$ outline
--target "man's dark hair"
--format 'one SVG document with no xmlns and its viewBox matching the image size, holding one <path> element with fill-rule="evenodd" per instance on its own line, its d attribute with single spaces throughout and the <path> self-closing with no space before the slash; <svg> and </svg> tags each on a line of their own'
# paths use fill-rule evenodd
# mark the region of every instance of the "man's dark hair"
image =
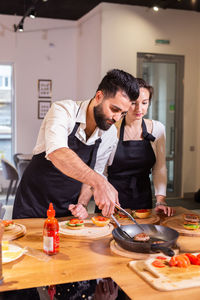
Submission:
<svg viewBox="0 0 200 300">
<path fill-rule="evenodd" d="M 153 87 L 151 85 L 147 84 L 145 80 L 141 78 L 136 78 L 137 81 L 139 85 L 139 88 L 144 88 L 148 90 L 149 92 L 149 100 L 150 102 L 153 94 Z"/>
<path fill-rule="evenodd" d="M 101 90 L 104 94 L 105 99 L 106 98 L 111 97 L 115 97 L 116 93 L 121 90 L 125 92 L 132 102 L 138 98 L 139 94 L 139 87 L 136 78 L 134 77 L 130 74 L 121 70 L 117 69 L 113 69 L 113 70 L 108 71 L 106 75 L 102 80 L 98 87 L 97 91 Z"/>
</svg>

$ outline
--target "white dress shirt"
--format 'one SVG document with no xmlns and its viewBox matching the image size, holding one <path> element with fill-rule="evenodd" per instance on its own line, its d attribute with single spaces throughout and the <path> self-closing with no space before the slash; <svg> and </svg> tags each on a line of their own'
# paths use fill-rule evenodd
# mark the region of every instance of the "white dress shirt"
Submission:
<svg viewBox="0 0 200 300">
<path fill-rule="evenodd" d="M 96 163 L 94 169 L 96 171 L 101 174 L 103 173 L 106 163 L 113 149 L 117 142 L 117 131 L 115 126 L 111 126 L 107 131 L 100 130 L 99 128 L 96 128 L 92 135 L 86 141 L 86 135 L 84 130 L 86 126 L 86 113 L 88 105 L 90 100 L 81 102 L 77 102 L 70 100 L 61 100 L 53 103 L 50 109 L 46 115 L 42 123 L 37 140 L 35 148 L 33 150 L 33 155 L 38 154 L 42 152 L 46 152 L 46 159 L 48 154 L 60 148 L 64 147 L 69 148 L 68 143 L 68 137 L 72 131 L 74 127 L 76 122 L 81 123 L 75 135 L 80 141 L 87 145 L 91 145 L 95 143 L 95 140 L 101 137 L 102 141 L 99 146 L 97 153 Z"/>
<path fill-rule="evenodd" d="M 153 126 L 152 130 L 152 134 L 155 138 L 155 141 L 150 143 L 154 151 L 156 157 L 156 161 L 152 169 L 152 174 L 155 192 L 155 195 L 161 195 L 166 196 L 167 175 L 165 151 L 165 140 L 166 142 L 165 133 L 165 127 L 162 123 L 158 121 L 152 120 L 152 124 Z M 108 161 L 108 167 L 112 164 L 117 147 L 117 144 L 116 147 L 115 145 Z M 106 177 L 107 173 L 107 169 L 106 167 L 104 174 Z"/>
</svg>

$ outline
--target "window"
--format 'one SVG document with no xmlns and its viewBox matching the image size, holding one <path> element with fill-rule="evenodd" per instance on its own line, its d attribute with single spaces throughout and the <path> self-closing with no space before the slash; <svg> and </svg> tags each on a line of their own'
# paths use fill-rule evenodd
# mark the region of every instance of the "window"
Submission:
<svg viewBox="0 0 200 300">
<path fill-rule="evenodd" d="M 12 109 L 13 105 L 12 96 L 12 84 L 11 86 L 12 78 L 12 65 L 0 65 L 0 158 L 5 158 L 10 161 L 12 161 L 12 126 L 13 122 L 12 117 Z"/>
</svg>

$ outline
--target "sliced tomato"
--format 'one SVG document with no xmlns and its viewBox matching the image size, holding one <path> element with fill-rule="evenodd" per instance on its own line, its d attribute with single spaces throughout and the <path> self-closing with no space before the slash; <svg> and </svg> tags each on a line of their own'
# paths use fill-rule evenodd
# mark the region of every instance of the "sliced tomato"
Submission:
<svg viewBox="0 0 200 300">
<path fill-rule="evenodd" d="M 149 212 L 149 209 L 140 209 L 138 210 L 135 211 L 141 213 Z"/>
<path fill-rule="evenodd" d="M 166 257 L 161 256 L 157 256 L 156 259 L 165 260 L 166 260 Z"/>
<path fill-rule="evenodd" d="M 118 212 L 117 215 L 118 218 L 128 218 L 125 214 Z"/>
<path fill-rule="evenodd" d="M 170 259 L 169 264 L 171 267 L 176 266 L 177 266 L 177 261 L 175 256 L 174 256 Z"/>
<path fill-rule="evenodd" d="M 83 222 L 83 220 L 76 219 L 72 219 L 68 222 L 71 224 L 82 224 Z"/>
<path fill-rule="evenodd" d="M 108 220 L 108 218 L 100 216 L 96 216 L 98 217 L 95 217 L 95 220 L 99 221 L 103 221 L 103 222 Z"/>
<path fill-rule="evenodd" d="M 200 265 L 200 258 L 190 253 L 186 253 L 185 255 L 189 258 L 191 264 L 196 265 Z"/>
<path fill-rule="evenodd" d="M 155 267 L 161 268 L 165 267 L 165 265 L 162 261 L 158 260 L 156 260 L 152 262 L 152 265 Z"/>
<path fill-rule="evenodd" d="M 200 259 L 200 254 L 199 255 L 198 253 L 197 258 Z"/>
<path fill-rule="evenodd" d="M 14 221 L 10 220 L 3 220 L 3 225 L 6 227 L 10 225 L 14 224 Z"/>
<path fill-rule="evenodd" d="M 187 268 L 190 264 L 190 263 L 185 255 L 178 255 L 177 257 L 176 255 L 177 265 L 179 267 Z"/>
</svg>

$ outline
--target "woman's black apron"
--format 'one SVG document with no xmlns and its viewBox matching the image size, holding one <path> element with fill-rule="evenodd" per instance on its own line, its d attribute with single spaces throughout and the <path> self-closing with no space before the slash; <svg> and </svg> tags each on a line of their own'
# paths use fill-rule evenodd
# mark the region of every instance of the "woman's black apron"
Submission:
<svg viewBox="0 0 200 300">
<path fill-rule="evenodd" d="M 29 165 L 25 170 L 19 185 L 16 196 L 13 209 L 13 218 L 33 218 L 46 217 L 47 210 L 51 201 L 56 212 L 56 217 L 62 217 L 70 215 L 72 214 L 68 209 L 69 204 L 76 204 L 81 188 L 82 183 L 72 178 L 65 175 L 54 166 L 51 162 L 45 158 L 45 152 L 35 155 L 34 155 Z M 83 161 L 85 163 L 93 169 L 95 165 L 97 152 L 97 151 L 102 138 L 97 139 L 93 145 L 87 145 L 81 142 L 75 135 L 80 123 L 76 123 L 72 132 L 68 137 L 68 145 Z"/>
<path fill-rule="evenodd" d="M 108 167 L 108 179 L 111 184 L 115 187 L 118 192 L 120 205 L 124 208 L 137 209 L 141 209 L 152 208 L 152 196 L 151 185 L 149 176 L 152 168 L 156 161 L 155 155 L 150 142 L 156 140 L 152 135 L 147 132 L 146 126 L 144 120 L 142 120 L 142 130 L 143 140 L 134 141 L 130 140 L 126 141 L 123 141 L 125 122 L 125 118 L 124 118 L 121 125 L 119 141 L 115 155 L 112 165 Z"/>
</svg>

